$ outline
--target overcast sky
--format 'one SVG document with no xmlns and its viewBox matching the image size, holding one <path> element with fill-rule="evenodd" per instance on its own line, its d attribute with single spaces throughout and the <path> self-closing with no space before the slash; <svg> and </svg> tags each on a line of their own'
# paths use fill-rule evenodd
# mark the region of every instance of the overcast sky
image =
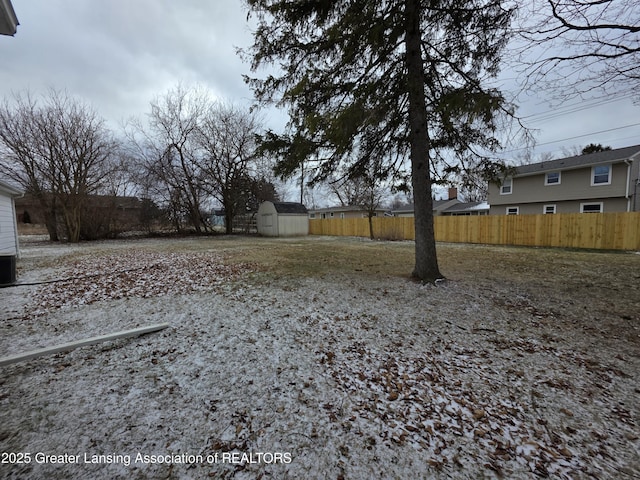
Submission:
<svg viewBox="0 0 640 480">
<path fill-rule="evenodd" d="M 11 0 L 20 24 L 15 37 L 0 37 L 0 57 L 4 61 L 0 74 L 0 94 L 5 95 L 28 88 L 31 92 L 42 93 L 50 87 L 62 89 L 93 104 L 101 115 L 117 126 L 119 121 L 132 115 L 141 116 L 149 111 L 149 103 L 155 95 L 162 94 L 180 82 L 188 86 L 198 84 L 207 88 L 218 98 L 239 103 L 250 103 L 253 95 L 240 76 L 250 71 L 236 54 L 236 47 L 249 47 L 252 38 L 240 0 L 205 1 L 199 0 L 119 0 L 97 1 L 75 0 Z"/>
<path fill-rule="evenodd" d="M 148 112 L 151 99 L 180 83 L 205 85 L 216 97 L 237 103 L 251 103 L 251 93 L 240 77 L 250 70 L 236 55 L 236 47 L 249 47 L 251 38 L 241 0 L 119 0 L 97 1 L 75 0 L 11 0 L 20 24 L 15 37 L 0 36 L 0 56 L 3 66 L 0 70 L 0 96 L 27 89 L 36 94 L 45 93 L 49 87 L 61 89 L 88 102 L 116 128 L 120 121 L 131 116 L 142 116 Z M 551 108 L 546 99 L 538 95 L 522 103 L 519 113 L 528 118 L 530 127 L 538 129 L 536 154 L 551 152 L 557 157 L 562 156 L 561 149 L 595 142 L 618 147 L 640 144 L 640 125 L 622 128 L 640 122 L 640 107 L 633 104 L 632 99 L 611 97 L 599 105 L 594 102 L 576 102 Z M 265 121 L 272 129 L 282 128 L 287 119 L 276 112 L 266 113 Z"/>
</svg>

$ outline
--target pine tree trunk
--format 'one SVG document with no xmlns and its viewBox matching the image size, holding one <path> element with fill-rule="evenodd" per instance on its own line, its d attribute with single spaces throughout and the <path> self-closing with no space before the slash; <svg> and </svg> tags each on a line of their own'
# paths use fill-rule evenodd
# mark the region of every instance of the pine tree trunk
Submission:
<svg viewBox="0 0 640 480">
<path fill-rule="evenodd" d="M 429 141 L 429 133 L 427 129 L 427 113 L 424 89 L 425 81 L 425 74 L 421 49 L 420 0 L 405 0 L 405 32 L 407 79 L 407 84 L 409 99 L 409 116 L 411 151 L 412 182 L 414 201 L 415 243 L 415 266 L 412 276 L 424 282 L 433 282 L 442 277 L 438 267 L 433 221 L 433 210 L 432 189 L 430 172 Z"/>
</svg>

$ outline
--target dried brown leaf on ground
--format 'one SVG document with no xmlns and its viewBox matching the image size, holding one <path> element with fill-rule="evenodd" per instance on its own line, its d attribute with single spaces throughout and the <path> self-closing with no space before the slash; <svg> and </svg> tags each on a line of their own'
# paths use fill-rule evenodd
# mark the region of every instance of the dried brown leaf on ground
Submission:
<svg viewBox="0 0 640 480">
<path fill-rule="evenodd" d="M 408 281 L 413 246 L 407 242 L 369 242 L 336 238 L 274 239 L 223 237 L 216 239 L 142 240 L 74 246 L 24 242 L 19 274 L 22 282 L 78 277 L 72 281 L 0 290 L 0 351 L 8 354 L 165 321 L 172 327 L 157 334 L 88 347 L 0 369 L 0 450 L 8 452 L 42 452 L 50 454 L 202 455 L 204 462 L 77 464 L 40 463 L 1 465 L 0 476 L 10 478 L 348 478 L 530 478 L 537 475 L 558 478 L 632 478 L 640 476 L 638 426 L 640 370 L 640 286 L 627 280 L 640 269 L 640 255 L 440 244 L 441 263 L 450 280 L 438 286 L 424 286 Z M 291 462 L 206 462 L 206 457 L 230 453 L 289 452 Z"/>
</svg>

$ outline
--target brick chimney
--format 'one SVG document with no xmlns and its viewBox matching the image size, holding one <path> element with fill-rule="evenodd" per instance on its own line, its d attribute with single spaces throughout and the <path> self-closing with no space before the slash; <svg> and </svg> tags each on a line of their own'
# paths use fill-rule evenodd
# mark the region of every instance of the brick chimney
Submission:
<svg viewBox="0 0 640 480">
<path fill-rule="evenodd" d="M 455 187 L 450 187 L 448 190 L 448 199 L 450 200 L 457 199 L 457 193 L 458 195 L 457 188 Z"/>
</svg>

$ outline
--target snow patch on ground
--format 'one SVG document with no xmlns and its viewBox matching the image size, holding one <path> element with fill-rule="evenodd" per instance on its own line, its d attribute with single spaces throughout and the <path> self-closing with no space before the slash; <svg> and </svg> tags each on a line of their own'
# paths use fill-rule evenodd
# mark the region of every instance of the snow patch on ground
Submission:
<svg viewBox="0 0 640 480">
<path fill-rule="evenodd" d="M 558 314 L 523 295 L 470 283 L 448 281 L 437 286 L 423 286 L 398 278 L 351 276 L 298 279 L 275 279 L 269 287 L 252 279 L 252 265 L 226 265 L 223 253 L 161 253 L 136 242 L 128 252 L 83 257 L 54 270 L 58 277 L 71 281 L 0 290 L 0 303 L 12 306 L 0 315 L 0 356 L 163 321 L 172 324 L 168 330 L 138 338 L 118 340 L 0 368 L 0 443 L 1 451 L 82 455 L 199 455 L 206 459 L 225 453 L 289 452 L 291 463 L 188 463 L 28 464 L 0 465 L 0 478 L 346 478 L 535 478 L 631 478 L 640 476 L 638 426 L 638 356 L 609 352 L 591 356 L 589 337 L 563 335 L 558 329 Z"/>
</svg>

